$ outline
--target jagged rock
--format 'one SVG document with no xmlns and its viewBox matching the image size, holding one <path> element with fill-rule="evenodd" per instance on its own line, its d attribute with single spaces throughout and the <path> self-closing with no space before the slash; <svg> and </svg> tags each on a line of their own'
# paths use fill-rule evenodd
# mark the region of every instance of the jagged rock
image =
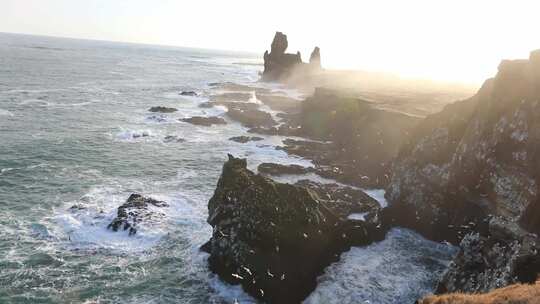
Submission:
<svg viewBox="0 0 540 304">
<path fill-rule="evenodd" d="M 303 63 L 300 52 L 293 54 L 285 53 L 288 46 L 287 36 L 280 32 L 276 32 L 271 47 L 270 54 L 267 50 L 264 54 L 264 70 L 262 76 L 262 80 L 267 81 L 282 80 L 296 72 L 304 73 L 309 71 L 306 68 L 307 64 Z"/>
<path fill-rule="evenodd" d="M 214 116 L 212 117 L 207 117 L 195 116 L 188 118 L 180 119 L 180 121 L 186 122 L 191 124 L 204 126 L 221 125 L 226 124 L 226 122 L 223 118 Z"/>
<path fill-rule="evenodd" d="M 185 96 L 198 96 L 198 94 L 196 92 L 192 91 L 182 91 L 180 94 L 180 95 Z"/>
<path fill-rule="evenodd" d="M 335 184 L 325 184 L 319 183 L 309 180 L 301 180 L 294 184 L 296 185 L 305 187 L 315 192 L 322 199 L 326 200 L 326 206 L 331 209 L 334 213 L 343 218 L 347 218 L 351 213 L 365 213 L 377 211 L 380 207 L 378 202 L 363 191 L 362 190 Z"/>
<path fill-rule="evenodd" d="M 233 284 L 240 284 L 250 295 L 269 303 L 299 303 L 315 288 L 317 277 L 329 263 L 336 260 L 341 252 L 348 249 L 352 245 L 366 244 L 384 238 L 384 231 L 376 228 L 374 224 L 361 221 L 346 221 L 335 215 L 315 193 L 303 187 L 278 183 L 249 171 L 245 159 L 237 159 L 229 155 L 229 159 L 225 164 L 215 192 L 208 205 L 209 211 L 208 223 L 214 228 L 211 240 L 201 248 L 210 253 L 209 261 L 210 269 L 226 281 Z"/>
<path fill-rule="evenodd" d="M 176 108 L 167 107 L 159 106 L 154 106 L 156 107 L 152 107 L 147 111 L 151 112 L 168 113 L 172 113 L 178 111 Z"/>
<path fill-rule="evenodd" d="M 137 194 L 132 194 L 125 203 L 118 208 L 117 217 L 106 227 L 116 232 L 120 229 L 125 230 L 129 230 L 129 236 L 136 234 L 138 224 L 143 221 L 148 221 L 157 216 L 162 216 L 162 214 L 158 214 L 149 209 L 151 206 L 158 207 L 168 207 L 167 202 L 159 201 Z"/>
<path fill-rule="evenodd" d="M 315 47 L 313 51 L 310 56 L 309 64 L 312 69 L 321 69 L 321 60 L 320 51 L 319 47 Z"/>
<path fill-rule="evenodd" d="M 540 223 L 533 211 L 538 208 L 538 180 L 540 137 L 540 107 L 538 89 L 540 79 L 535 76 L 538 72 L 531 54 L 531 60 L 502 61 L 496 78 L 488 80 L 474 97 L 448 106 L 441 112 L 428 117 L 421 123 L 401 150 L 394 164 L 392 180 L 387 191 L 387 199 L 397 208 L 419 214 L 423 232 L 441 230 L 431 226 L 440 224 L 457 226 L 462 224 L 464 218 L 473 216 L 465 221 L 479 221 L 489 213 L 520 221 L 528 231 L 540 231 Z M 453 241 L 459 242 L 461 236 L 454 236 Z"/>
<path fill-rule="evenodd" d="M 240 136 L 235 136 L 237 137 L 233 137 L 229 138 L 229 140 L 234 141 L 240 143 L 246 143 L 252 141 L 260 141 L 265 139 L 260 137 Z"/>
<path fill-rule="evenodd" d="M 301 100 L 296 99 L 286 96 L 278 95 L 262 94 L 258 94 L 257 97 L 260 101 L 272 109 L 272 110 L 284 112 L 289 114 L 294 113 L 299 113 L 301 109 Z"/>
<path fill-rule="evenodd" d="M 278 164 L 274 163 L 261 163 L 256 170 L 260 173 L 277 176 L 281 175 L 294 174 L 304 174 L 308 173 L 313 172 L 314 168 L 303 167 L 303 166 L 293 164 L 287 165 Z"/>
<path fill-rule="evenodd" d="M 167 143 L 176 142 L 178 143 L 185 142 L 185 139 L 179 137 L 174 135 L 169 135 L 164 137 L 163 142 Z"/>
<path fill-rule="evenodd" d="M 440 292 L 467 291 L 486 291 L 516 282 L 533 281 L 540 270 L 534 241 L 523 235 L 523 231 L 540 232 L 539 202 L 540 136 L 540 69 L 536 52 L 532 52 L 529 60 L 503 61 L 495 78 L 487 80 L 474 97 L 446 106 L 441 112 L 428 117 L 418 125 L 401 149 L 393 165 L 393 172 L 386 196 L 391 205 L 382 214 L 383 221 L 415 229 L 431 239 L 444 240 L 461 245 L 461 251 L 440 285 Z"/>
<path fill-rule="evenodd" d="M 227 116 L 234 120 L 239 122 L 246 127 L 250 128 L 255 127 L 271 127 L 277 124 L 277 123 L 272 117 L 270 113 L 261 110 L 248 108 L 230 107 L 227 112 Z"/>
<path fill-rule="evenodd" d="M 498 217 L 490 219 L 489 232 L 482 234 L 477 232 L 466 235 L 462 240 L 460 246 L 460 251 L 445 274 L 438 287 L 437 293 L 455 292 L 478 293 L 486 292 L 519 282 L 534 283 L 540 270 L 540 256 L 537 252 L 540 248 L 540 240 L 534 235 L 529 234 L 522 230 L 517 224 Z"/>
<path fill-rule="evenodd" d="M 212 95 L 210 98 L 211 101 L 218 102 L 246 102 L 250 100 L 252 96 L 252 94 L 251 93 L 241 92 L 228 92 L 216 95 Z"/>
</svg>

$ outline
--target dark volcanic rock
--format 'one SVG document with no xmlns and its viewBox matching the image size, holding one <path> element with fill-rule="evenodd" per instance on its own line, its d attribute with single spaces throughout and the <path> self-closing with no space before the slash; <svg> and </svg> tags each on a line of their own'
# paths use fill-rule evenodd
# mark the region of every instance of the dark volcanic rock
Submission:
<svg viewBox="0 0 540 304">
<path fill-rule="evenodd" d="M 441 291 L 485 291 L 517 281 L 524 281 L 524 277 L 536 276 L 539 270 L 530 264 L 520 264 L 521 257 L 526 256 L 532 261 L 538 258 L 538 254 L 528 250 L 532 245 L 518 231 L 516 222 L 527 232 L 540 232 L 539 210 L 540 160 L 540 59 L 534 51 L 528 60 L 503 61 L 495 78 L 488 80 L 473 98 L 446 106 L 442 112 L 427 117 L 413 132 L 401 149 L 394 163 L 391 181 L 386 194 L 390 206 L 384 213 L 385 221 L 412 228 L 433 239 L 461 243 L 462 252 L 441 284 Z M 521 269 L 528 267 L 534 274 L 521 275 Z M 500 218 L 504 225 L 493 222 Z"/>
<path fill-rule="evenodd" d="M 125 203 L 118 208 L 117 217 L 106 227 L 114 231 L 123 230 L 129 230 L 129 235 L 134 235 L 137 231 L 137 225 L 141 222 L 148 221 L 157 216 L 162 216 L 162 214 L 157 214 L 148 209 L 150 206 L 159 207 L 165 207 L 169 205 L 165 202 L 156 200 L 137 194 L 132 194 Z"/>
<path fill-rule="evenodd" d="M 178 111 L 176 108 L 167 107 L 159 106 L 154 106 L 156 107 L 151 107 L 148 111 L 152 112 L 167 113 L 172 113 Z"/>
<path fill-rule="evenodd" d="M 193 117 L 181 119 L 179 120 L 181 121 L 197 125 L 205 126 L 220 125 L 226 124 L 226 122 L 223 118 L 219 117 L 207 117 L 195 116 Z"/>
<path fill-rule="evenodd" d="M 253 127 L 271 127 L 277 124 L 276 122 L 269 113 L 261 110 L 255 109 L 234 107 L 230 107 L 227 112 L 227 116 L 234 120 L 239 122 L 246 127 L 250 128 Z"/>
<path fill-rule="evenodd" d="M 234 141 L 240 143 L 246 143 L 250 141 L 260 141 L 264 139 L 260 137 L 241 136 L 235 136 L 237 137 L 233 137 L 229 138 L 229 140 Z"/>
<path fill-rule="evenodd" d="M 261 163 L 257 169 L 259 173 L 278 176 L 280 175 L 295 174 L 304 174 L 309 173 L 314 171 L 314 168 L 303 167 L 303 166 L 293 164 L 289 165 L 285 165 L 273 163 Z"/>
<path fill-rule="evenodd" d="M 226 281 L 235 284 L 240 284 L 250 295 L 269 303 L 299 303 L 315 288 L 317 276 L 321 274 L 325 267 L 337 259 L 339 254 L 353 245 L 365 244 L 384 238 L 384 231 L 375 228 L 373 224 L 360 221 L 344 221 L 327 207 L 325 201 L 317 197 L 315 193 L 303 187 L 278 183 L 262 176 L 257 175 L 246 169 L 246 160 L 229 156 L 229 160 L 225 164 L 214 195 L 209 202 L 209 214 L 208 221 L 213 227 L 213 238 L 202 248 L 210 253 L 209 261 L 210 269 Z"/>
<path fill-rule="evenodd" d="M 438 287 L 438 293 L 452 292 L 457 291 L 471 293 L 480 293 L 489 291 L 519 282 L 528 283 L 534 283 L 540 270 L 540 256 L 537 252 L 540 248 L 540 240 L 534 235 L 526 233 L 515 223 L 497 217 L 490 220 L 488 233 L 472 233 L 465 236 L 462 240 L 460 246 L 460 252 L 448 269 Z"/>
<path fill-rule="evenodd" d="M 196 92 L 192 91 L 182 91 L 180 94 L 180 95 L 185 96 L 198 96 L 198 94 Z"/>
<path fill-rule="evenodd" d="M 284 53 L 288 46 L 287 36 L 280 32 L 276 32 L 275 36 L 272 42 L 270 54 L 267 50 L 264 54 L 264 71 L 262 76 L 262 80 L 266 81 L 283 80 L 288 77 L 297 72 L 303 73 L 308 72 L 308 65 L 302 62 L 300 51 L 295 54 Z"/>
<path fill-rule="evenodd" d="M 174 135 L 167 135 L 169 136 L 165 136 L 163 140 L 166 143 L 176 142 L 178 143 L 185 142 L 185 139 L 179 137 Z"/>
<path fill-rule="evenodd" d="M 257 97 L 260 101 L 272 109 L 272 110 L 285 112 L 289 114 L 294 113 L 299 113 L 301 108 L 301 101 L 290 97 L 279 95 L 262 94 L 258 94 Z"/>
<path fill-rule="evenodd" d="M 241 92 L 227 92 L 217 95 L 212 95 L 210 98 L 211 101 L 218 102 L 246 102 L 250 100 L 252 96 L 252 94 L 251 93 Z"/>
<path fill-rule="evenodd" d="M 345 218 L 353 213 L 364 213 L 377 211 L 380 207 L 378 202 L 363 191 L 359 189 L 343 186 L 336 184 L 323 184 L 308 180 L 300 180 L 294 185 L 305 187 L 315 192 L 322 199 L 326 200 L 326 206 L 332 210 L 336 214 L 343 218 Z"/>
</svg>

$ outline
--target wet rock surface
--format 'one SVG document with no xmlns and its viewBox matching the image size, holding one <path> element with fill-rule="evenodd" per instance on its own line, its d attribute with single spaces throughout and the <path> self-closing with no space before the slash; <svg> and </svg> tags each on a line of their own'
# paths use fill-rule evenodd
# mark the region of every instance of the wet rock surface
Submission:
<svg viewBox="0 0 540 304">
<path fill-rule="evenodd" d="M 538 51 L 531 53 L 529 60 L 503 61 L 495 78 L 488 80 L 473 98 L 446 106 L 442 112 L 427 117 L 413 132 L 401 149 L 393 167 L 393 172 L 386 196 L 391 205 L 384 213 L 388 222 L 412 228 L 432 239 L 449 241 L 460 245 L 461 251 L 440 284 L 439 292 L 484 292 L 516 282 L 533 282 L 539 272 L 537 242 L 530 234 L 540 232 L 538 180 L 540 136 L 540 58 Z"/>
<path fill-rule="evenodd" d="M 258 167 L 258 172 L 264 174 L 277 176 L 282 175 L 289 175 L 304 174 L 309 173 L 314 171 L 314 168 L 305 167 L 298 165 L 293 164 L 289 165 L 285 165 L 273 163 L 261 163 Z"/>
<path fill-rule="evenodd" d="M 106 227 L 116 232 L 120 230 L 128 231 L 130 236 L 137 233 L 137 226 L 142 222 L 151 221 L 153 218 L 163 216 L 163 214 L 153 211 L 151 207 L 167 207 L 168 205 L 166 202 L 154 200 L 154 199 L 137 194 L 132 194 L 125 203 L 118 208 L 117 217 Z"/>
<path fill-rule="evenodd" d="M 219 125 L 223 125 L 227 123 L 224 118 L 214 116 L 210 117 L 195 116 L 188 118 L 180 119 L 180 121 L 196 125 L 205 126 Z"/>
<path fill-rule="evenodd" d="M 154 106 L 156 107 L 152 107 L 147 111 L 151 112 L 166 113 L 172 113 L 178 111 L 176 108 L 160 106 Z"/>
<path fill-rule="evenodd" d="M 343 218 L 347 218 L 350 214 L 357 213 L 375 213 L 380 207 L 378 202 L 363 191 L 362 190 L 336 184 L 325 184 L 316 182 L 309 180 L 299 180 L 295 185 L 307 188 L 315 192 L 322 199 L 326 201 L 326 206 L 331 209 L 334 213 Z"/>
<path fill-rule="evenodd" d="M 251 295 L 263 301 L 271 303 L 299 303 L 315 288 L 317 276 L 322 273 L 324 267 L 337 260 L 340 253 L 354 245 L 366 244 L 384 237 L 384 230 L 376 228 L 376 224 L 359 221 L 344 220 L 327 207 L 327 203 L 314 192 L 304 187 L 278 183 L 248 170 L 246 160 L 229 156 L 229 160 L 224 164 L 223 171 L 214 194 L 208 204 L 209 212 L 208 222 L 213 228 L 212 239 L 201 248 L 210 253 L 209 261 L 210 269 L 226 281 L 233 284 L 240 284 Z"/>
<path fill-rule="evenodd" d="M 197 96 L 199 95 L 195 92 L 193 91 L 184 91 L 180 92 L 180 95 L 183 96 L 190 96 L 192 97 Z"/>
<path fill-rule="evenodd" d="M 246 143 L 252 141 L 259 141 L 264 140 L 264 138 L 253 136 L 255 137 L 247 136 L 237 136 L 229 138 L 229 140 L 240 143 Z"/>
</svg>

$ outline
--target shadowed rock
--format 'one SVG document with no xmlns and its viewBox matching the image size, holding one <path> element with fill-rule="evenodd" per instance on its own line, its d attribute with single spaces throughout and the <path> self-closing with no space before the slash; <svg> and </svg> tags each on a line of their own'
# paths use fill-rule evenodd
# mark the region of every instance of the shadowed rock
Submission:
<svg viewBox="0 0 540 304">
<path fill-rule="evenodd" d="M 125 203 L 118 208 L 117 217 L 106 227 L 114 231 L 123 230 L 129 230 L 129 235 L 134 235 L 137 231 L 137 225 L 144 221 L 148 221 L 157 216 L 162 216 L 162 214 L 158 214 L 149 209 L 152 207 L 168 207 L 167 202 L 159 201 L 137 194 L 132 194 Z"/>
<path fill-rule="evenodd" d="M 223 118 L 214 116 L 215 117 L 207 117 L 195 116 L 193 117 L 181 119 L 179 120 L 181 121 L 196 125 L 207 126 L 218 125 L 222 125 L 226 124 L 226 122 Z"/>
<path fill-rule="evenodd" d="M 269 303 L 299 303 L 315 288 L 317 276 L 321 274 L 325 267 L 338 259 L 339 254 L 353 245 L 365 244 L 384 238 L 384 231 L 377 229 L 373 223 L 343 220 L 326 206 L 325 202 L 307 188 L 278 183 L 249 171 L 245 159 L 239 159 L 229 156 L 229 160 L 225 163 L 214 194 L 208 203 L 209 213 L 208 222 L 213 228 L 212 239 L 201 248 L 210 253 L 209 261 L 210 269 L 226 281 L 233 284 L 240 284 L 250 295 Z"/>
<path fill-rule="evenodd" d="M 182 91 L 180 94 L 180 95 L 185 96 L 198 96 L 198 94 L 196 92 L 192 91 Z"/>
<path fill-rule="evenodd" d="M 176 108 L 167 107 L 159 106 L 154 106 L 156 107 L 152 107 L 147 111 L 151 112 L 168 113 L 172 113 L 178 111 Z"/>
<path fill-rule="evenodd" d="M 246 143 L 252 141 L 259 141 L 264 140 L 263 138 L 259 137 L 241 136 L 235 136 L 237 137 L 233 137 L 229 138 L 229 140 L 240 143 Z"/>
<path fill-rule="evenodd" d="M 293 175 L 304 174 L 309 173 L 314 171 L 314 168 L 310 168 L 301 166 L 295 164 L 287 165 L 272 163 L 261 163 L 258 167 L 258 172 L 260 173 L 277 176 L 282 175 L 288 175 L 292 174 Z"/>
</svg>

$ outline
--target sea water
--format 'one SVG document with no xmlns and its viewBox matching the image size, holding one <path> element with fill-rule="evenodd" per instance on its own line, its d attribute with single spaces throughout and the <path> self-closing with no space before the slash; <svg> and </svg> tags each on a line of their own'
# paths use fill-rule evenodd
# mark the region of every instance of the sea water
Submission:
<svg viewBox="0 0 540 304">
<path fill-rule="evenodd" d="M 185 117 L 225 115 L 222 108 L 199 108 L 199 104 L 222 91 L 211 83 L 229 82 L 267 87 L 292 96 L 299 94 L 274 84 L 256 83 L 262 62 L 259 55 L 193 49 L 6 34 L 0 34 L 0 303 L 234 303 L 256 303 L 238 287 L 225 284 L 207 270 L 207 255 L 198 248 L 211 237 L 211 228 L 206 222 L 208 200 L 212 195 L 228 153 L 247 158 L 251 170 L 263 161 L 312 166 L 310 161 L 291 156 L 274 148 L 285 138 L 265 135 L 263 141 L 241 144 L 227 140 L 232 136 L 247 135 L 246 129 L 231 120 L 225 125 L 209 127 L 196 126 L 178 121 Z M 400 303 L 392 299 L 411 299 L 432 290 L 438 275 L 450 258 L 451 248 L 441 248 L 406 230 L 394 230 L 386 241 L 364 248 L 354 248 L 343 255 L 342 261 L 329 267 L 307 303 L 330 303 L 333 297 L 350 302 L 380 298 L 382 303 Z M 107 226 L 131 193 L 138 193 L 168 202 L 170 207 L 155 209 L 161 216 L 156 220 L 141 226 L 135 236 L 107 230 Z M 147 110 L 153 106 L 175 107 L 180 111 L 169 114 L 151 113 Z M 197 97 L 180 96 L 180 91 L 196 91 Z M 402 272 L 396 271 L 382 262 L 393 262 Z M 167 135 L 182 140 L 166 140 Z M 254 92 L 251 102 L 258 102 Z M 381 191 L 372 194 L 380 198 Z"/>
</svg>

